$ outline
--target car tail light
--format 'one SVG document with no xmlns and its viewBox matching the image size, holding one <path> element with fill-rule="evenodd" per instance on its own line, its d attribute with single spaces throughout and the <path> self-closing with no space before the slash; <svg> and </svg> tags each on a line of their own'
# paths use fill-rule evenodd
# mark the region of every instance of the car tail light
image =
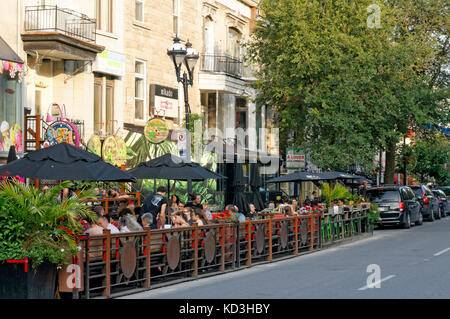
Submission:
<svg viewBox="0 0 450 319">
<path fill-rule="evenodd" d="M 423 202 L 425 203 L 429 203 L 429 198 L 427 196 L 423 195 Z"/>
<path fill-rule="evenodd" d="M 442 199 L 438 198 L 438 201 L 441 202 L 442 202 Z"/>
<path fill-rule="evenodd" d="M 405 207 L 404 202 L 399 202 L 399 207 L 400 211 L 403 211 Z"/>
</svg>

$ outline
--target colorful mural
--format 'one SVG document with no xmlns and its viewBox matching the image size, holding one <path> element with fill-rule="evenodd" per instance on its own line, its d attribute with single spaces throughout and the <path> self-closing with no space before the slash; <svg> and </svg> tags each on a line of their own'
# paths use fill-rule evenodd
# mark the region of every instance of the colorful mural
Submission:
<svg viewBox="0 0 450 319">
<path fill-rule="evenodd" d="M 15 123 L 10 129 L 9 122 L 3 121 L 0 126 L 1 137 L 0 140 L 0 151 L 9 151 L 10 146 L 13 145 L 15 146 L 16 152 L 23 152 L 23 133 L 21 128 L 19 124 Z"/>
</svg>

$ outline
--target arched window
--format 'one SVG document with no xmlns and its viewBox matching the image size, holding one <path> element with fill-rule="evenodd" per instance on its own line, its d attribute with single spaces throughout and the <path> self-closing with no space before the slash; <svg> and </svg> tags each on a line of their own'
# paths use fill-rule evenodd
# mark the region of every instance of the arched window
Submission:
<svg viewBox="0 0 450 319">
<path fill-rule="evenodd" d="M 239 30 L 238 30 L 234 28 L 229 28 L 228 37 L 228 54 L 234 58 L 239 59 L 241 58 L 241 40 L 242 36 Z"/>
</svg>

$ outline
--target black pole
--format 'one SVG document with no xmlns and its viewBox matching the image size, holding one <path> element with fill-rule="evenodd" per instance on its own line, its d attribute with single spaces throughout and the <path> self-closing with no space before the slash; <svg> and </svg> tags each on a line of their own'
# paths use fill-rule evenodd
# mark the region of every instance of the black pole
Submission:
<svg viewBox="0 0 450 319">
<path fill-rule="evenodd" d="M 191 144 L 190 129 L 190 125 L 189 120 L 190 110 L 188 96 L 188 89 L 189 81 L 186 73 L 184 72 L 182 80 L 184 92 L 185 111 L 186 131 L 186 138 L 186 154 L 187 162 L 189 162 L 190 164 L 191 158 Z"/>
</svg>

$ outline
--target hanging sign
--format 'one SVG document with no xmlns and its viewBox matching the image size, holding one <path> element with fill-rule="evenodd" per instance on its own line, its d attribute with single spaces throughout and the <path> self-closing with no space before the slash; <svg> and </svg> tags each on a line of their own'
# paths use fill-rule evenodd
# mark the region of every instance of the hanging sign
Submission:
<svg viewBox="0 0 450 319">
<path fill-rule="evenodd" d="M 150 105 L 154 107 L 154 108 L 157 113 L 166 117 L 174 118 L 178 118 L 178 90 L 173 88 L 159 85 L 153 83 L 150 87 Z"/>
<path fill-rule="evenodd" d="M 115 165 L 116 158 L 117 154 L 117 144 L 116 140 L 114 136 L 109 136 L 104 140 L 102 148 L 102 156 L 105 161 L 113 165 Z"/>
<path fill-rule="evenodd" d="M 154 119 L 149 120 L 146 125 L 144 129 L 144 133 L 146 138 L 152 143 L 154 144 L 158 144 L 164 142 L 167 138 L 169 134 L 169 129 L 167 123 L 163 120 L 156 118 L 152 118 Z"/>
<path fill-rule="evenodd" d="M 293 148 L 287 148 L 286 151 L 286 166 L 285 164 L 286 169 L 291 169 L 295 170 L 300 169 L 304 169 L 306 168 L 306 164 L 305 155 L 303 152 L 298 152 Z"/>
<path fill-rule="evenodd" d="M 95 154 L 99 156 L 101 156 L 102 146 L 102 142 L 99 136 L 95 135 L 91 137 L 87 145 L 88 150 Z"/>
<path fill-rule="evenodd" d="M 48 127 L 44 136 L 44 147 L 47 147 L 59 144 L 63 142 L 73 145 L 78 147 L 80 143 L 78 130 L 75 125 L 67 121 L 58 120 L 51 123 Z"/>
</svg>

